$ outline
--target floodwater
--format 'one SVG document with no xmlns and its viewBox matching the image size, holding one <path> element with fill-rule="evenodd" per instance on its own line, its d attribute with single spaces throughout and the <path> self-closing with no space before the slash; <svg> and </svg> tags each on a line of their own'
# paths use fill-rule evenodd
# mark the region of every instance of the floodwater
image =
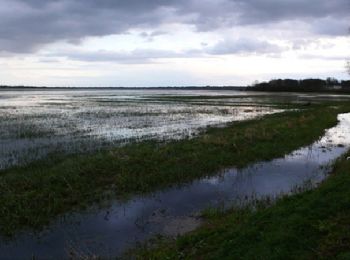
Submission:
<svg viewBox="0 0 350 260">
<path fill-rule="evenodd" d="M 87 256 L 97 255 L 104 257 L 114 257 L 120 255 L 128 249 L 158 234 L 173 236 L 191 230 L 200 224 L 199 213 L 208 207 L 217 207 L 238 205 L 250 198 L 257 199 L 268 197 L 274 197 L 292 192 L 306 184 L 314 186 L 323 180 L 329 172 L 331 163 L 350 148 L 350 113 L 338 115 L 339 125 L 328 130 L 320 140 L 309 146 L 301 148 L 284 157 L 267 162 L 258 163 L 240 170 L 234 169 L 228 169 L 214 177 L 204 178 L 180 187 L 175 187 L 153 193 L 149 195 L 135 197 L 127 202 L 116 201 L 109 207 L 101 209 L 93 209 L 89 212 L 67 215 L 61 218 L 46 231 L 36 235 L 27 233 L 19 236 L 14 240 L 6 242 L 2 241 L 0 248 L 0 255 L 5 258 L 28 258 L 34 256 L 38 259 L 61 258 L 66 258 L 71 251 Z"/>
<path fill-rule="evenodd" d="M 177 139 L 195 136 L 208 126 L 220 126 L 230 122 L 250 119 L 268 114 L 282 112 L 272 103 L 309 102 L 316 102 L 324 100 L 349 100 L 349 96 L 343 95 L 332 95 L 280 93 L 263 93 L 227 90 L 158 90 L 84 89 L 71 90 L 55 89 L 27 90 L 23 89 L 0 89 L 0 170 L 13 166 L 26 164 L 53 154 L 85 153 L 124 144 L 129 142 L 150 139 Z"/>
<path fill-rule="evenodd" d="M 90 152 L 134 141 L 149 139 L 175 139 L 192 137 L 208 126 L 219 126 L 230 122 L 250 119 L 268 114 L 280 112 L 283 110 L 267 105 L 255 104 L 247 92 L 233 91 L 147 90 L 135 90 L 99 89 L 85 90 L 22 90 L 0 90 L 0 170 L 13 166 L 26 164 L 35 160 L 44 158 L 50 154 L 65 154 Z M 225 95 L 232 98 L 223 99 L 204 99 L 200 96 L 214 96 Z M 185 100 L 180 99 L 190 96 L 200 98 Z"/>
</svg>

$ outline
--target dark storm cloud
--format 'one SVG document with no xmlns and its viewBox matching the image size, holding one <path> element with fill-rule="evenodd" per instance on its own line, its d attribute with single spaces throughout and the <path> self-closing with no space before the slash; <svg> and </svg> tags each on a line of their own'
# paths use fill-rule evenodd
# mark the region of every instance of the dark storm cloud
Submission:
<svg viewBox="0 0 350 260">
<path fill-rule="evenodd" d="M 350 3 L 348 0 L 279 0 L 246 0 L 240 1 L 242 13 L 241 17 L 241 22 L 251 23 L 253 24 L 284 20 L 307 19 L 314 19 L 327 17 L 331 17 L 340 19 L 342 17 L 349 17 Z"/>
<path fill-rule="evenodd" d="M 102 0 L 98 1 L 86 0 L 76 1 L 78 0 L 51 0 L 47 1 L 35 0 L 28 0 L 24 1 L 16 0 L 2 0 L 0 7 L 0 33 L 1 37 L 0 42 L 0 46 L 1 50 L 17 52 L 22 52 L 31 51 L 43 44 L 55 42 L 61 40 L 67 40 L 73 42 L 77 42 L 87 36 L 101 36 L 113 34 L 123 33 L 132 28 L 152 26 L 159 23 L 163 20 L 162 13 L 157 13 L 161 6 L 160 1 L 137 1 L 133 0 L 123 1 L 110 1 Z"/>
<path fill-rule="evenodd" d="M 350 10 L 350 0 L 229 0 L 220 0 L 216 1 L 206 0 L 112 0 L 0 0 L 0 52 L 11 52 L 15 53 L 35 51 L 45 44 L 61 41 L 78 42 L 86 37 L 93 36 L 101 36 L 125 33 L 132 29 L 156 29 L 159 25 L 169 23 L 180 23 L 192 25 L 199 31 L 212 31 L 218 28 L 251 25 L 260 25 L 268 23 L 276 23 L 297 20 L 310 24 L 310 32 L 315 34 L 338 35 L 346 34 L 346 29 L 348 25 Z"/>
<path fill-rule="evenodd" d="M 350 0 L 220 0 L 216 1 L 204 0 L 191 0 L 185 4 L 178 6 L 178 13 L 192 13 L 197 14 L 196 18 L 192 20 L 197 29 L 206 31 L 215 29 L 219 27 L 246 25 L 263 25 L 269 23 L 274 23 L 286 21 L 304 21 L 308 23 L 324 18 L 328 18 L 333 21 L 341 21 L 346 22 L 349 26 L 350 10 Z M 346 33 L 344 30 L 342 34 Z"/>
</svg>

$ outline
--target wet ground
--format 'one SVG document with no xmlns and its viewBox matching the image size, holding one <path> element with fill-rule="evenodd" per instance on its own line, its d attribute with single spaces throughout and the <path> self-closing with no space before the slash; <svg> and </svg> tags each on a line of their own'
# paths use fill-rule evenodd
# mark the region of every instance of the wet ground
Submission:
<svg viewBox="0 0 350 260">
<path fill-rule="evenodd" d="M 135 197 L 127 202 L 119 201 L 114 201 L 111 206 L 101 209 L 92 209 L 88 212 L 66 215 L 41 234 L 24 234 L 11 241 L 2 241 L 0 247 L 0 255 L 5 258 L 27 258 L 33 256 L 37 259 L 66 258 L 71 250 L 85 255 L 98 255 L 104 257 L 115 257 L 138 244 L 158 234 L 173 236 L 192 230 L 199 225 L 201 221 L 199 213 L 209 207 L 226 207 L 240 205 L 248 201 L 268 197 L 273 198 L 280 195 L 295 192 L 300 188 L 315 186 L 325 178 L 329 172 L 331 163 L 350 148 L 350 114 L 343 114 L 338 116 L 340 121 L 337 126 L 328 130 L 323 138 L 309 146 L 301 148 L 284 157 L 267 162 L 261 162 L 239 170 L 234 168 L 224 171 L 213 177 L 198 180 L 186 185 L 156 192 L 146 196 Z"/>
</svg>

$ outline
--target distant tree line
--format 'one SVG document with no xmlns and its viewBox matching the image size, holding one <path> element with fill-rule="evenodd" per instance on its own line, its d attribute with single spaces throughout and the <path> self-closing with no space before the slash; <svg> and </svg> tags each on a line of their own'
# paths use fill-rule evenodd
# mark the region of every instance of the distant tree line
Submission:
<svg viewBox="0 0 350 260">
<path fill-rule="evenodd" d="M 301 80 L 287 79 L 275 79 L 268 81 L 270 82 L 255 83 L 250 87 L 248 87 L 248 90 L 263 91 L 276 91 L 299 92 L 350 92 L 350 80 L 345 80 L 339 81 L 334 78 L 327 78 L 326 80 L 318 79 L 305 79 Z"/>
</svg>

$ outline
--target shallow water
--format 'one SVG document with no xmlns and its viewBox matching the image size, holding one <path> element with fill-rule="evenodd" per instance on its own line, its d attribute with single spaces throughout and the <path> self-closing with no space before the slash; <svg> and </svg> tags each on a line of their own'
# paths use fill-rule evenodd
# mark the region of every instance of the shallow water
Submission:
<svg viewBox="0 0 350 260">
<path fill-rule="evenodd" d="M 23 165 L 39 159 L 43 159 L 50 154 L 66 154 L 91 152 L 137 140 L 154 139 L 177 139 L 195 136 L 208 126 L 221 126 L 229 122 L 245 120 L 273 113 L 282 112 L 275 107 L 274 103 L 318 102 L 324 100 L 349 100 L 350 96 L 344 95 L 299 94 L 295 93 L 267 93 L 227 90 L 158 90 L 87 89 L 66 90 L 58 89 L 42 89 L 38 90 L 10 89 L 0 89 L 0 170 L 17 165 Z"/>
<path fill-rule="evenodd" d="M 279 103 L 318 102 L 324 100 L 350 100 L 348 95 L 335 95 L 284 93 L 265 93 L 225 90 L 158 90 L 84 89 L 69 90 L 55 89 L 25 90 L 21 89 L 0 89 L 0 170 L 16 165 L 22 165 L 45 157 L 50 154 L 65 154 L 90 152 L 126 143 L 134 140 L 157 139 L 175 139 L 192 137 L 208 126 L 219 126 L 230 122 L 250 119 L 272 113 L 282 112 L 282 109 L 276 109 L 273 103 Z"/>
<path fill-rule="evenodd" d="M 49 154 L 54 153 L 61 154 L 89 152 L 125 143 L 133 140 L 156 139 L 176 139 L 195 136 L 205 127 L 222 125 L 229 122 L 244 120 L 283 111 L 280 109 L 248 103 L 243 107 L 237 105 L 242 98 L 248 96 L 247 92 L 232 91 L 146 90 L 94 90 L 0 90 L 0 170 L 16 165 L 22 165 L 43 158 Z M 174 97 L 201 96 L 205 95 L 212 96 L 224 95 L 237 97 L 236 101 L 232 100 L 227 103 L 222 101 L 201 99 L 201 103 L 164 99 L 165 95 Z"/>
<path fill-rule="evenodd" d="M 248 198 L 258 199 L 268 196 L 273 197 L 292 192 L 306 183 L 316 185 L 326 177 L 331 163 L 350 148 L 350 113 L 337 116 L 340 121 L 337 126 L 328 130 L 320 140 L 309 146 L 299 149 L 284 157 L 267 162 L 258 163 L 240 170 L 234 169 L 228 169 L 216 176 L 198 180 L 186 185 L 175 187 L 148 195 L 135 197 L 131 200 L 126 202 L 116 201 L 110 207 L 85 213 L 68 215 L 53 224 L 50 229 L 38 235 L 26 234 L 18 236 L 16 240 L 8 242 L 3 241 L 0 246 L 0 255 L 4 258 L 22 258 L 35 256 L 39 259 L 58 258 L 64 258 L 72 248 L 76 252 L 107 257 L 117 256 L 138 243 L 150 238 L 156 234 L 173 235 L 191 230 L 199 224 L 198 213 L 210 206 L 217 207 L 239 205 Z"/>
</svg>

